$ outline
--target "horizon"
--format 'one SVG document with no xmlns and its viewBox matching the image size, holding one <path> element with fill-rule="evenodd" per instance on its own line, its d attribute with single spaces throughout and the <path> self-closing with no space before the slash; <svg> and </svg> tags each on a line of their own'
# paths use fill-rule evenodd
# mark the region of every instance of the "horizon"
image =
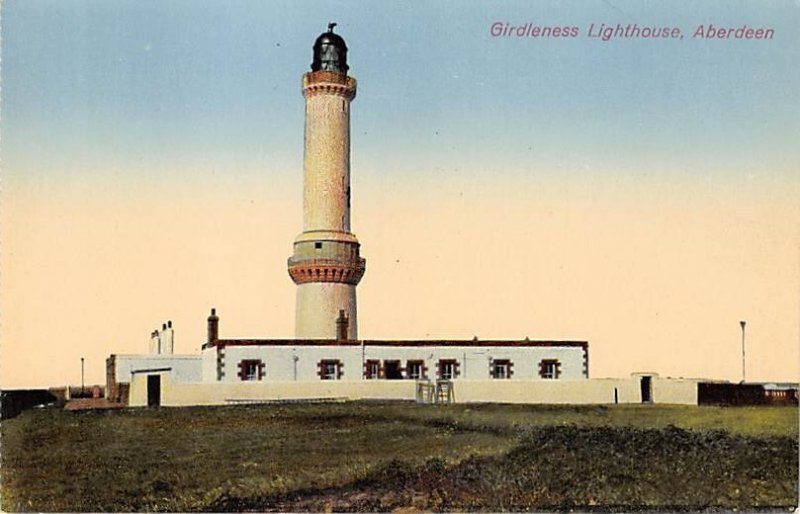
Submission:
<svg viewBox="0 0 800 514">
<path fill-rule="evenodd" d="M 237 2 L 104 3 L 12 0 L 3 3 L 2 158 L 0 380 L 3 390 L 80 384 L 80 358 L 86 358 L 86 384 L 103 384 L 109 354 L 146 354 L 150 331 L 172 319 L 176 354 L 200 354 L 209 309 L 217 308 L 221 338 L 286 338 L 293 334 L 295 288 L 285 268 L 295 236 L 302 231 L 303 74 L 310 69 L 312 44 L 331 20 L 348 45 L 349 74 L 359 82 L 352 106 L 352 224 L 368 266 L 358 290 L 360 339 L 544 339 L 589 341 L 590 378 L 641 373 L 741 381 L 741 320 L 746 320 L 747 382 L 797 382 L 800 371 L 800 119 L 800 15 L 794 2 L 709 4 L 648 2 L 486 3 L 424 2 L 411 11 L 398 1 L 364 10 L 362 4 Z M 685 39 L 634 40 L 583 37 L 590 24 L 680 27 Z M 579 27 L 580 37 L 538 39 L 491 35 L 493 22 Z M 699 24 L 773 28 L 772 40 L 699 40 L 691 35 Z"/>
</svg>

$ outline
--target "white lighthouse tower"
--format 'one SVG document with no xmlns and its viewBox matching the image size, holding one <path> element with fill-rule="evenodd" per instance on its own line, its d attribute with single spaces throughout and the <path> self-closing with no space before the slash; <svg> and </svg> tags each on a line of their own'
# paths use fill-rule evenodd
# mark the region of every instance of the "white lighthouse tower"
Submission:
<svg viewBox="0 0 800 514">
<path fill-rule="evenodd" d="M 356 287 L 365 272 L 365 260 L 359 256 L 359 241 L 350 230 L 350 104 L 356 94 L 356 80 L 348 76 L 347 48 L 343 39 L 332 31 L 336 24 L 330 23 L 327 31 L 319 36 L 314 44 L 311 71 L 303 75 L 302 89 L 305 100 L 303 231 L 295 240 L 293 256 L 288 260 L 288 272 L 297 285 L 295 335 L 299 339 L 357 339 Z"/>
</svg>

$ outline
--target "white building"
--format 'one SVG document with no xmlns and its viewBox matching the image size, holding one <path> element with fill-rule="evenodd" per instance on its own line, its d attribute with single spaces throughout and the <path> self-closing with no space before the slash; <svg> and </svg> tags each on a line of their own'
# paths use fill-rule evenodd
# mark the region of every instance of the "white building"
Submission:
<svg viewBox="0 0 800 514">
<path fill-rule="evenodd" d="M 357 341 L 313 340 L 221 340 L 205 346 L 202 352 L 203 380 L 225 382 L 238 381 L 369 380 L 483 380 L 487 379 L 572 380 L 587 378 L 588 349 L 586 342 L 562 341 L 390 341 L 361 340 Z"/>
<path fill-rule="evenodd" d="M 134 355 L 114 354 L 110 355 L 106 362 L 106 397 L 114 401 L 122 401 L 127 398 L 129 385 L 136 374 L 168 373 L 171 379 L 178 382 L 196 382 L 202 380 L 201 355 L 174 355 L 174 331 L 171 320 L 162 325 L 160 330 L 156 329 L 151 333 L 149 345 L 149 353 L 145 355 Z"/>
</svg>

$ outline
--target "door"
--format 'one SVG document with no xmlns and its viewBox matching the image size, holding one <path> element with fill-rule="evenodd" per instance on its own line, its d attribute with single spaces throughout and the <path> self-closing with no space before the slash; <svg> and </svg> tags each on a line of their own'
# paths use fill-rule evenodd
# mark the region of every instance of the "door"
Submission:
<svg viewBox="0 0 800 514">
<path fill-rule="evenodd" d="M 386 379 L 402 379 L 403 377 L 402 372 L 400 368 L 400 361 L 396 360 L 384 360 L 384 375 Z"/>
<path fill-rule="evenodd" d="M 147 403 L 148 407 L 160 407 L 160 375 L 148 375 L 147 386 Z"/>
<path fill-rule="evenodd" d="M 652 384 L 650 376 L 642 376 L 641 379 L 641 393 L 642 403 L 652 403 Z"/>
</svg>

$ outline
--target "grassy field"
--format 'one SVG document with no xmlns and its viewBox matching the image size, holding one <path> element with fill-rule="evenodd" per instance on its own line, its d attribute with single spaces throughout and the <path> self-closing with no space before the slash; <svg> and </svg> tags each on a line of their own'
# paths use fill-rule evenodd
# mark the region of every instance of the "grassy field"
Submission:
<svg viewBox="0 0 800 514">
<path fill-rule="evenodd" d="M 353 403 L 264 406 L 244 406 L 70 413 L 58 410 L 29 411 L 2 423 L 2 507 L 4 511 L 233 511 L 243 510 L 386 511 L 410 507 L 423 510 L 632 510 L 639 509 L 678 510 L 791 507 L 797 504 L 798 466 L 798 408 L 731 408 L 640 405 L 567 407 L 496 405 L 427 406 L 405 403 Z"/>
</svg>

